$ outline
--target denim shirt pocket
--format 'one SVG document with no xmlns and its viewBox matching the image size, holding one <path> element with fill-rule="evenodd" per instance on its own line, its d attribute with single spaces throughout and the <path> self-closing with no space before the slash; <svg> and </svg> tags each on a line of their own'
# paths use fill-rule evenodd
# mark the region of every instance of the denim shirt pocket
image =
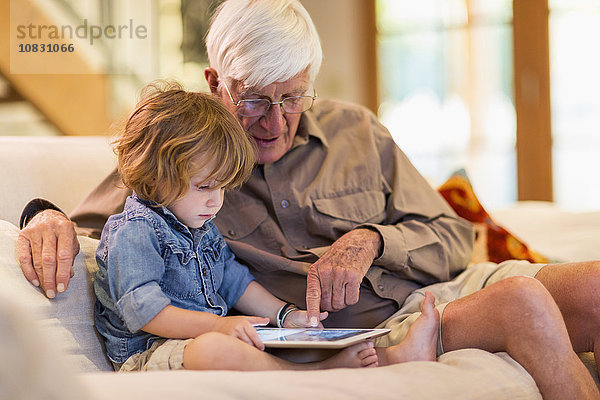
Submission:
<svg viewBox="0 0 600 400">
<path fill-rule="evenodd" d="M 167 241 L 165 248 L 163 258 L 165 261 L 165 270 L 163 278 L 160 283 L 161 288 L 165 294 L 181 299 L 190 299 L 202 294 L 202 286 L 199 280 L 198 271 L 198 261 L 196 253 L 191 248 L 185 248 L 175 242 Z"/>
<path fill-rule="evenodd" d="M 223 238 L 219 238 L 207 245 L 203 246 L 201 250 L 211 267 L 213 283 L 214 287 L 219 288 L 222 282 L 223 278 L 223 274 L 225 267 L 223 254 L 226 243 Z"/>
<path fill-rule="evenodd" d="M 209 245 L 202 247 L 202 251 L 206 254 L 210 256 L 210 259 L 214 262 L 218 262 L 222 256 L 223 250 L 226 245 L 225 241 L 221 237 L 215 240 Z"/>
</svg>

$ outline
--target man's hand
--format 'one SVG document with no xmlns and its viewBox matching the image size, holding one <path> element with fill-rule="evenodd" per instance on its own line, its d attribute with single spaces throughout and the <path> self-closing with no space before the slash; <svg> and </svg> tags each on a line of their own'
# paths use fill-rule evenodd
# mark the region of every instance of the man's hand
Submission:
<svg viewBox="0 0 600 400">
<path fill-rule="evenodd" d="M 320 309 L 335 312 L 358 302 L 360 285 L 374 259 L 379 256 L 382 243 L 382 238 L 378 232 L 368 229 L 356 229 L 345 234 L 332 244 L 329 250 L 315 263 L 309 268 L 307 276 L 307 290 L 306 294 L 307 314 L 311 326 L 318 326 L 319 314 Z"/>
<path fill-rule="evenodd" d="M 57 292 L 65 291 L 73 274 L 73 262 L 80 249 L 73 223 L 63 214 L 54 210 L 44 210 L 33 217 L 27 225 L 20 233 L 16 243 L 17 256 L 21 269 L 27 280 L 36 286 L 41 285 L 48 298 L 54 298 Z"/>
<path fill-rule="evenodd" d="M 301 310 L 295 310 L 290 313 L 285 320 L 283 324 L 283 328 L 292 328 L 313 327 L 324 328 L 321 322 L 327 318 L 328 314 L 326 311 L 320 313 L 318 317 L 319 321 L 316 326 L 310 325 L 308 316 L 307 315 L 307 311 Z"/>
</svg>

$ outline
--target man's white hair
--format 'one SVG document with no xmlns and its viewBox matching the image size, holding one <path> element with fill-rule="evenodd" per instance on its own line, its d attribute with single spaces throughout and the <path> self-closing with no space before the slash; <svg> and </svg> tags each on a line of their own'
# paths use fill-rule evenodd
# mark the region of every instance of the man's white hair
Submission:
<svg viewBox="0 0 600 400">
<path fill-rule="evenodd" d="M 206 37 L 206 45 L 210 64 L 222 78 L 230 78 L 243 82 L 249 87 L 262 88 L 272 83 L 285 81 L 307 69 L 310 82 L 314 82 L 321 65 L 323 55 L 318 34 L 310 16 L 298 0 L 226 0 L 216 10 Z"/>
</svg>

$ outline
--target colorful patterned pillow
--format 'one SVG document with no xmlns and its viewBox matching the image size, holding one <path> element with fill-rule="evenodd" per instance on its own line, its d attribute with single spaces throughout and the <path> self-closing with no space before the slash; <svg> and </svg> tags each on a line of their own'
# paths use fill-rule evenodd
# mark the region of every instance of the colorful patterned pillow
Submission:
<svg viewBox="0 0 600 400">
<path fill-rule="evenodd" d="M 458 215 L 474 224 L 477 235 L 474 254 L 472 261 L 478 262 L 487 260 L 498 263 L 510 259 L 521 259 L 536 263 L 545 263 L 550 262 L 547 258 L 529 248 L 528 246 L 504 228 L 496 224 L 480 203 L 464 170 L 462 169 L 453 174 L 447 181 L 438 188 L 439 192 L 446 200 Z"/>
</svg>

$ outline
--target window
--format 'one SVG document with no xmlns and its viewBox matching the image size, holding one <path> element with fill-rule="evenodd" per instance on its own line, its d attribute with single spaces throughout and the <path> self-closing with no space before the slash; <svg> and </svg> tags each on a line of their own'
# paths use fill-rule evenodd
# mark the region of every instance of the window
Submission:
<svg viewBox="0 0 600 400">
<path fill-rule="evenodd" d="M 389 129 L 398 145 L 404 150 L 420 172 L 435 184 L 442 183 L 454 169 L 465 167 L 479 195 L 488 206 L 498 206 L 512 201 L 516 198 L 515 135 L 515 109 L 513 104 L 512 33 L 512 2 L 505 0 L 488 1 L 436 0 L 378 0 L 377 5 L 381 104 L 379 112 L 381 120 Z"/>
<path fill-rule="evenodd" d="M 553 175 L 555 190 L 555 200 L 564 207 L 582 209 L 600 209 L 600 53 L 597 49 L 596 41 L 600 36 L 600 3 L 596 0 L 551 0 L 549 25 L 553 148 Z"/>
<path fill-rule="evenodd" d="M 518 104 L 515 108 L 514 79 L 527 90 L 551 87 L 552 145 L 544 146 L 532 128 L 541 130 L 550 139 L 548 129 L 535 122 L 550 118 L 550 107 L 538 107 L 541 117 L 530 119 L 519 133 L 519 141 L 527 142 L 525 155 L 520 149 L 519 159 L 537 159 L 535 152 L 547 153 L 547 166 L 535 161 L 519 166 L 519 191 L 537 185 L 536 176 L 548 177 L 547 192 L 561 206 L 572 209 L 600 208 L 600 73 L 600 52 L 595 51 L 594 38 L 600 37 L 600 5 L 598 0 L 549 0 L 549 18 L 545 1 L 529 3 L 527 12 L 533 12 L 549 24 L 550 60 L 542 60 L 546 67 L 550 64 L 550 79 L 543 74 L 530 79 L 527 63 L 515 73 L 513 39 L 513 0 L 376 0 L 377 10 L 380 108 L 378 114 L 397 142 L 421 172 L 435 184 L 442 183 L 454 169 L 464 167 L 472 180 L 475 190 L 486 206 L 496 208 L 517 200 L 516 112 L 522 117 L 529 117 Z M 527 42 L 531 36 L 537 41 L 529 45 L 548 49 L 544 34 L 530 35 L 534 29 L 521 9 L 514 9 L 526 23 L 520 25 L 516 39 Z M 545 51 L 533 55 L 525 50 L 529 57 L 544 57 Z M 538 169 L 541 173 L 527 174 L 529 168 Z"/>
</svg>

